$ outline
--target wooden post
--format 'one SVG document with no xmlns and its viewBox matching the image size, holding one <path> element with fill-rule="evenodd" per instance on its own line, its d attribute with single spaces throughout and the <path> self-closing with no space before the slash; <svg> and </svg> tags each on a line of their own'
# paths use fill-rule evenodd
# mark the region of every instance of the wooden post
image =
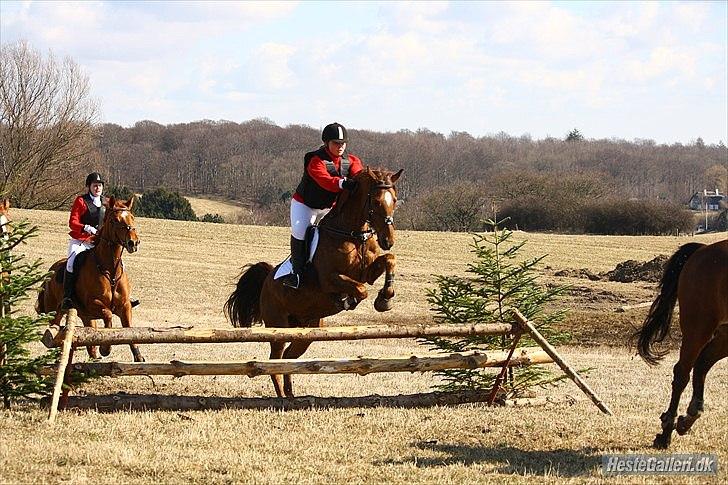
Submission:
<svg viewBox="0 0 728 485">
<path fill-rule="evenodd" d="M 576 371 L 569 366 L 557 352 L 555 348 L 545 339 L 530 321 L 516 308 L 511 308 L 511 310 L 521 325 L 541 347 L 567 375 L 592 401 L 602 412 L 608 415 L 612 415 L 611 410 L 581 378 Z"/>
<path fill-rule="evenodd" d="M 62 352 L 58 366 L 55 384 L 51 404 L 48 421 L 53 424 L 57 414 L 59 401 L 63 383 L 65 379 L 65 372 L 70 360 L 72 344 L 76 318 L 77 314 L 75 309 L 69 309 L 65 317 L 65 335 L 63 341 Z"/>
<path fill-rule="evenodd" d="M 492 389 L 487 402 L 492 406 L 495 401 L 497 394 L 501 387 L 501 384 L 510 366 L 511 361 L 514 353 L 522 335 L 522 332 L 518 332 L 514 337 L 513 343 L 502 368 L 500 373 L 496 378 Z"/>
</svg>

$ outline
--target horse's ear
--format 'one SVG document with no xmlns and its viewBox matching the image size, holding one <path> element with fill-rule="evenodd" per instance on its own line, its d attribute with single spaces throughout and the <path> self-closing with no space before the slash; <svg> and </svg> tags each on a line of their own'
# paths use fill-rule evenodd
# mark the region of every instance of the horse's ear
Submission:
<svg viewBox="0 0 728 485">
<path fill-rule="evenodd" d="M 106 204 L 108 208 L 113 208 L 115 204 L 116 201 L 114 196 L 110 196 L 110 197 L 106 199 Z"/>
<path fill-rule="evenodd" d="M 126 204 L 129 210 L 132 210 L 132 208 L 136 199 L 136 196 L 132 194 L 128 200 L 127 200 Z"/>
<path fill-rule="evenodd" d="M 393 184 L 397 182 L 398 178 L 399 179 L 403 172 L 403 169 L 401 169 L 390 177 Z"/>
</svg>

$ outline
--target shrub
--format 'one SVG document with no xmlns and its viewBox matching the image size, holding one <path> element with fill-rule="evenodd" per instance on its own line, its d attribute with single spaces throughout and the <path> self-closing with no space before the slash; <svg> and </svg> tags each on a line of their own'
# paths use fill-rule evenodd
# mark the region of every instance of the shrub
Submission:
<svg viewBox="0 0 728 485">
<path fill-rule="evenodd" d="M 197 218 L 188 200 L 182 196 L 177 191 L 173 192 L 163 188 L 159 188 L 144 193 L 141 199 L 139 206 L 136 211 L 136 215 L 144 217 L 179 220 L 196 221 Z"/>
<path fill-rule="evenodd" d="M 673 234 L 677 232 L 691 232 L 693 225 L 692 216 L 688 211 L 675 204 L 665 202 L 649 201 L 612 200 L 597 202 L 584 207 L 585 219 L 584 231 L 591 233 L 617 235 L 654 235 Z"/>
<path fill-rule="evenodd" d="M 225 222 L 224 218 L 220 215 L 216 213 L 215 214 L 205 213 L 200 219 L 199 217 L 199 221 L 203 222 L 218 223 L 225 223 Z"/>
</svg>

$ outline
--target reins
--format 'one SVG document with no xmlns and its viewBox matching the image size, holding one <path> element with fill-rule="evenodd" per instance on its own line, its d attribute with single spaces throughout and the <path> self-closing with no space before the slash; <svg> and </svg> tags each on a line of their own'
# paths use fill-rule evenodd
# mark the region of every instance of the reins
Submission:
<svg viewBox="0 0 728 485">
<path fill-rule="evenodd" d="M 101 230 L 96 235 L 110 247 L 120 246 L 122 248 L 119 257 L 115 258 L 112 250 L 113 269 L 113 273 L 105 268 L 93 249 L 91 251 L 98 271 L 109 280 L 111 287 L 111 312 L 115 309 L 114 298 L 116 288 L 124 272 L 123 264 L 121 262 L 125 245 L 122 241 L 110 239 L 104 236 L 103 225 Z M 112 219 L 108 222 L 113 225 L 125 227 L 130 232 L 135 227 Z M 128 210 L 124 209 L 112 208 L 107 210 L 118 212 Z M 117 277 L 118 268 L 121 267 L 121 271 Z"/>
<path fill-rule="evenodd" d="M 364 256 L 365 254 L 366 243 L 372 236 L 376 235 L 376 231 L 370 222 L 374 212 L 372 205 L 372 199 L 373 191 L 378 190 L 386 190 L 394 187 L 393 185 L 385 182 L 380 182 L 375 185 L 371 186 L 367 195 L 367 200 L 364 208 L 366 215 L 362 224 L 366 229 L 359 231 L 354 230 L 350 231 L 345 230 L 329 225 L 319 225 L 319 229 L 326 231 L 341 238 L 353 240 L 360 257 L 362 273 L 366 267 Z M 384 222 L 388 225 L 394 225 L 393 216 L 386 216 Z"/>
</svg>

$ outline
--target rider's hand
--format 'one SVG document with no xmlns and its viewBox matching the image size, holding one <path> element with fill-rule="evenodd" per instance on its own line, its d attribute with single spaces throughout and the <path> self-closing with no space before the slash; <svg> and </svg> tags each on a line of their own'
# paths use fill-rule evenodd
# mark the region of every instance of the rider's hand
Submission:
<svg viewBox="0 0 728 485">
<path fill-rule="evenodd" d="M 89 225 L 85 225 L 84 228 L 84 232 L 93 235 L 97 234 L 97 229 L 94 227 Z"/>
<path fill-rule="evenodd" d="M 357 183 L 356 181 L 352 179 L 342 178 L 340 182 L 340 188 L 351 191 L 355 190 Z"/>
</svg>

